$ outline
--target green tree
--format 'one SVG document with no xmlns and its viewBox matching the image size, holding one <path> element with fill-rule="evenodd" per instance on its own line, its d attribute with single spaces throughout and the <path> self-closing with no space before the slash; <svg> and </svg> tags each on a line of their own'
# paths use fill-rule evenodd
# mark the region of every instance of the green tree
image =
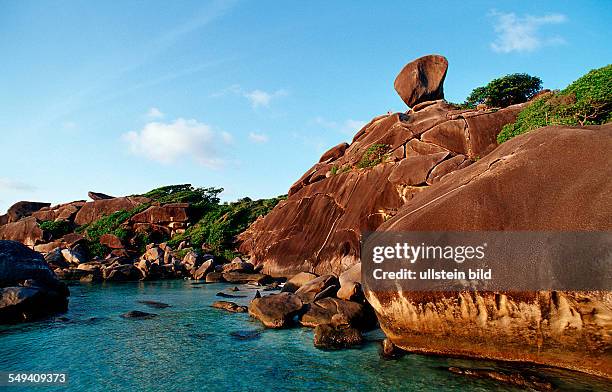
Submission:
<svg viewBox="0 0 612 392">
<path fill-rule="evenodd" d="M 532 98 L 541 89 L 542 83 L 541 78 L 522 73 L 517 73 L 498 78 L 493 80 L 483 87 L 478 87 L 474 89 L 465 101 L 465 106 L 472 107 L 483 103 L 489 106 L 496 107 L 505 107 L 511 105 L 525 102 Z"/>
<path fill-rule="evenodd" d="M 501 143 L 516 136 L 534 129 L 550 125 L 565 125 L 580 126 L 601 124 L 612 121 L 612 64 L 601 68 L 593 70 L 575 81 L 563 90 L 550 93 L 536 99 L 520 112 L 515 122 L 504 126 L 496 139 Z"/>
</svg>

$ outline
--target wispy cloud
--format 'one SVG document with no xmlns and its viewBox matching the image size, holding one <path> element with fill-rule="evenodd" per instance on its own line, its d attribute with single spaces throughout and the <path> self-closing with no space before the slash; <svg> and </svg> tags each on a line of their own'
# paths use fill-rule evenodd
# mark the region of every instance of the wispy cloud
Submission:
<svg viewBox="0 0 612 392">
<path fill-rule="evenodd" d="M 249 138 L 252 142 L 259 143 L 265 143 L 269 141 L 269 137 L 267 135 L 259 133 L 254 132 L 250 132 L 249 134 Z"/>
<path fill-rule="evenodd" d="M 287 96 L 288 92 L 284 89 L 278 89 L 274 91 L 267 91 L 259 89 L 250 90 L 246 90 L 237 84 L 234 85 L 212 94 L 209 96 L 214 98 L 224 96 L 228 94 L 242 96 L 248 100 L 253 108 L 265 107 L 269 107 L 271 102 L 281 97 Z"/>
<path fill-rule="evenodd" d="M 221 168 L 225 162 L 220 149 L 231 142 L 232 138 L 229 133 L 216 131 L 209 125 L 190 119 L 179 118 L 172 122 L 149 122 L 140 131 L 131 131 L 122 135 L 122 139 L 127 143 L 132 153 L 164 164 L 170 164 L 179 160 L 192 159 L 199 164 L 211 168 Z"/>
<path fill-rule="evenodd" d="M 151 119 L 160 119 L 164 117 L 166 115 L 165 114 L 155 107 L 151 107 L 145 116 Z"/>
<path fill-rule="evenodd" d="M 494 19 L 494 30 L 497 35 L 495 41 L 490 44 L 492 50 L 499 53 L 522 52 L 529 52 L 534 51 L 544 46 L 561 44 L 565 42 L 563 38 L 559 36 L 543 36 L 540 32 L 542 26 L 560 24 L 567 21 L 567 17 L 562 14 L 547 14 L 542 16 L 526 15 L 520 17 L 513 13 L 502 13 L 494 10 L 489 13 Z"/>
<path fill-rule="evenodd" d="M 22 182 L 22 181 L 5 178 L 0 177 L 0 191 L 7 192 L 12 191 L 31 192 L 36 190 L 35 186 Z"/>
<path fill-rule="evenodd" d="M 367 122 L 360 120 L 348 119 L 340 122 L 328 120 L 322 117 L 316 117 L 314 121 L 317 124 L 327 129 L 335 131 L 342 133 L 346 135 L 352 136 L 358 132 Z"/>
<path fill-rule="evenodd" d="M 286 91 L 282 89 L 271 92 L 267 92 L 262 90 L 256 89 L 243 94 L 245 98 L 249 100 L 253 108 L 264 107 L 268 107 L 273 99 L 274 99 L 288 95 Z"/>
</svg>

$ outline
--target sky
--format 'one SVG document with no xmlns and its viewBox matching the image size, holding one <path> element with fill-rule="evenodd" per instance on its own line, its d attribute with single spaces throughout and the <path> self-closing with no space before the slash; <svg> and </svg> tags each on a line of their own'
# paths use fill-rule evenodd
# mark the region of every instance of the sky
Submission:
<svg viewBox="0 0 612 392">
<path fill-rule="evenodd" d="M 608 64 L 612 56 L 612 36 L 609 25 L 612 1 L 463 1 L 393 2 L 323 1 L 293 2 L 267 1 L 22 1 L 0 0 L 0 214 L 18 200 L 45 201 L 53 204 L 86 198 L 90 190 L 117 196 L 142 193 L 162 185 L 190 183 L 195 186 L 224 188 L 223 200 L 270 197 L 282 194 L 330 147 L 351 139 L 363 124 L 379 114 L 408 109 L 393 89 L 393 80 L 404 65 L 417 57 L 434 53 L 448 57 L 449 68 L 444 88 L 447 101 L 462 102 L 472 89 L 509 73 L 524 72 L 541 77 L 545 88 L 562 88 L 588 71 Z"/>
</svg>

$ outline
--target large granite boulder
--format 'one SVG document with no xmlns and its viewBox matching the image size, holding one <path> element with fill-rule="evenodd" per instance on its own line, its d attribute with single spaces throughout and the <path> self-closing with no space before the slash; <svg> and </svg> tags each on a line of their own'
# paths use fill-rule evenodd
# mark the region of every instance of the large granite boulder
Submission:
<svg viewBox="0 0 612 392">
<path fill-rule="evenodd" d="M 251 316 L 257 318 L 268 328 L 283 328 L 289 326 L 293 323 L 293 319 L 300 313 L 303 307 L 303 303 L 298 296 L 287 292 L 285 293 L 273 294 L 266 296 L 253 299 L 249 305 L 248 311 Z"/>
<path fill-rule="evenodd" d="M 422 102 L 436 100 L 444 98 L 443 85 L 446 75 L 448 67 L 448 62 L 445 57 L 438 55 L 429 55 L 417 59 L 405 65 L 396 78 L 394 83 L 394 87 L 396 91 L 402 99 L 408 106 L 412 107 Z"/>
<path fill-rule="evenodd" d="M 309 305 L 307 311 L 301 316 L 300 321 L 302 325 L 315 328 L 318 325 L 331 323 L 334 315 L 339 314 L 343 315 L 350 326 L 360 329 L 365 329 L 373 324 L 371 319 L 375 320 L 375 316 L 367 312 L 364 305 L 354 302 L 329 297 L 317 301 Z M 370 316 L 371 320 L 366 319 Z"/>
<path fill-rule="evenodd" d="M 305 284 L 317 278 L 317 275 L 311 273 L 305 272 L 300 272 L 295 275 L 288 280 L 285 284 L 282 289 L 283 292 L 290 292 L 294 293 L 301 287 Z"/>
<path fill-rule="evenodd" d="M 30 216 L 15 222 L 8 223 L 4 225 L 0 226 L 0 240 L 6 240 L 17 241 L 29 246 L 34 246 L 45 241 L 45 236 L 43 231 L 39 226 L 37 219 L 34 217 Z"/>
<path fill-rule="evenodd" d="M 493 152 L 467 168 L 451 173 L 407 204 L 392 218 L 379 227 L 380 231 L 612 231 L 612 166 L 609 161 L 612 148 L 612 124 L 584 128 L 558 127 L 542 128 L 517 137 L 503 144 Z M 612 297 L 609 292 L 569 292 L 549 291 L 514 293 L 474 292 L 470 293 L 394 291 L 377 292 L 365 287 L 366 298 L 376 311 L 381 327 L 392 342 L 402 349 L 417 352 L 463 355 L 504 360 L 530 361 L 612 376 L 610 321 L 612 317 Z"/>
<path fill-rule="evenodd" d="M 331 296 L 335 296 L 339 288 L 338 278 L 333 275 L 324 275 L 311 280 L 303 284 L 295 293 L 304 303 L 310 303 Z"/>
<path fill-rule="evenodd" d="M 40 253 L 35 252 L 18 242 L 0 240 L 0 323 L 27 321 L 67 310 L 69 291 L 65 284 L 59 281 Z"/>
</svg>

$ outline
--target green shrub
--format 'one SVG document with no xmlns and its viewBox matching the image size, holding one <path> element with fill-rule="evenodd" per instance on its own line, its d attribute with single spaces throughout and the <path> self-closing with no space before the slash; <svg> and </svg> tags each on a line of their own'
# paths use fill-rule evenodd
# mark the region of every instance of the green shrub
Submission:
<svg viewBox="0 0 612 392">
<path fill-rule="evenodd" d="M 520 112 L 515 123 L 505 125 L 497 138 L 499 144 L 516 136 L 534 129 L 550 125 L 585 125 L 602 124 L 610 121 L 612 116 L 612 64 L 602 68 L 591 71 L 568 86 L 564 90 L 550 93 L 535 100 Z"/>
<path fill-rule="evenodd" d="M 540 78 L 523 73 L 516 73 L 492 80 L 486 86 L 475 88 L 468 97 L 463 105 L 468 108 L 472 108 L 479 104 L 483 103 L 495 107 L 505 107 L 511 105 L 525 102 L 532 98 L 541 88 L 542 83 Z"/>
<path fill-rule="evenodd" d="M 187 240 L 193 248 L 199 249 L 203 244 L 215 255 L 229 259 L 235 257 L 235 238 L 260 216 L 266 215 L 282 200 L 287 196 L 280 196 L 276 198 L 256 200 L 254 201 L 249 198 L 244 198 L 231 203 L 218 204 L 207 211 L 196 224 L 190 227 L 183 233 L 174 236 L 168 243 L 172 247 L 178 246 L 181 241 Z"/>
<path fill-rule="evenodd" d="M 390 149 L 390 146 L 386 144 L 374 144 L 367 148 L 357 166 L 359 168 L 368 168 L 373 167 L 381 163 Z"/>
<path fill-rule="evenodd" d="M 68 221 L 60 220 L 57 221 L 49 220 L 48 221 L 44 221 L 39 224 L 39 226 L 42 230 L 51 234 L 52 239 L 56 239 L 60 238 L 69 233 L 72 232 L 72 226 Z"/>
<path fill-rule="evenodd" d="M 109 253 L 110 249 L 99 243 L 100 238 L 105 234 L 112 234 L 118 236 L 122 241 L 126 241 L 129 237 L 129 231 L 120 226 L 129 220 L 134 215 L 147 209 L 151 204 L 143 203 L 130 210 L 121 210 L 109 215 L 103 217 L 87 225 L 79 227 L 76 231 L 83 233 L 88 242 L 88 246 L 91 256 L 95 256 L 104 257 Z"/>
</svg>

